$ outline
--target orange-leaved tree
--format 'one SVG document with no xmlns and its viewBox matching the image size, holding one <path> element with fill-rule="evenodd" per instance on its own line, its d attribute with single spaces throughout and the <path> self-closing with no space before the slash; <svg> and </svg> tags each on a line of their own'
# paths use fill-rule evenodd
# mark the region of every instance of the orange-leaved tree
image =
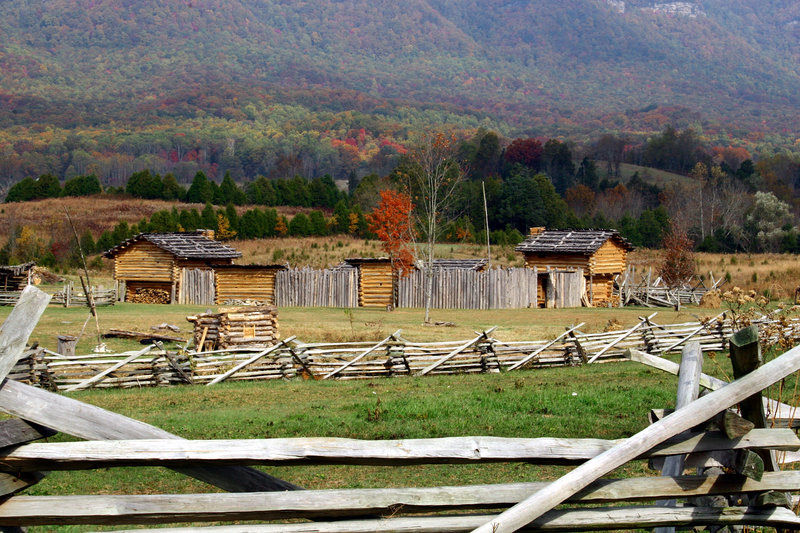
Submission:
<svg viewBox="0 0 800 533">
<path fill-rule="evenodd" d="M 393 269 L 404 273 L 409 273 L 413 262 L 410 243 L 412 242 L 413 232 L 410 219 L 412 207 L 410 196 L 404 193 L 392 190 L 384 190 L 379 193 L 381 198 L 380 202 L 371 214 L 367 215 L 367 219 L 369 230 L 377 235 L 382 242 L 383 249 L 390 257 Z"/>
</svg>

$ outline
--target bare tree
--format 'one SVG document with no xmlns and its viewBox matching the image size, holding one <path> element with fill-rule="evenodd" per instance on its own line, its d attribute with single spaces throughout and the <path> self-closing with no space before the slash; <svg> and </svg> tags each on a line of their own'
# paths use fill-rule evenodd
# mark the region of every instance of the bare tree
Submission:
<svg viewBox="0 0 800 533">
<path fill-rule="evenodd" d="M 412 213 L 421 244 L 417 246 L 417 256 L 425 263 L 425 323 L 430 323 L 430 309 L 432 300 L 433 280 L 433 264 L 435 253 L 435 245 L 442 227 L 443 218 L 453 199 L 453 193 L 465 174 L 465 170 L 456 157 L 457 145 L 454 137 L 439 132 L 426 134 L 421 137 L 415 147 L 408 152 L 409 165 L 407 169 L 408 188 L 415 207 Z"/>
</svg>

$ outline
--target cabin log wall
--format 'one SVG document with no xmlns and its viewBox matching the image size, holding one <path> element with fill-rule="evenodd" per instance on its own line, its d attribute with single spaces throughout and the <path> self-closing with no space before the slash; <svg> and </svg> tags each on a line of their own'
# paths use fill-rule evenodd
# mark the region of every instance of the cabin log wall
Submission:
<svg viewBox="0 0 800 533">
<path fill-rule="evenodd" d="M 391 263 L 387 261 L 386 263 L 362 263 L 358 265 L 359 271 L 359 306 L 366 307 L 385 307 L 394 304 L 394 276 L 392 270 Z"/>
<path fill-rule="evenodd" d="M 271 268 L 267 269 L 241 268 L 221 268 L 215 269 L 216 277 L 216 304 L 224 304 L 227 300 L 238 299 L 250 299 L 273 305 L 275 301 L 275 281 L 277 269 Z"/>
</svg>

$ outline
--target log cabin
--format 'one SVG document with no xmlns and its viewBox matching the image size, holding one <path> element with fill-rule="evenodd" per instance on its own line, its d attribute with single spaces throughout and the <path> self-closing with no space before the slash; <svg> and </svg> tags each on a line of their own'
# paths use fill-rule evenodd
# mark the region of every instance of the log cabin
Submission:
<svg viewBox="0 0 800 533">
<path fill-rule="evenodd" d="M 358 307 L 381 307 L 386 308 L 395 304 L 395 276 L 390 258 L 386 257 L 379 258 L 349 258 L 344 260 L 344 264 L 358 269 Z"/>
<path fill-rule="evenodd" d="M 287 270 L 287 266 L 278 264 L 268 265 L 249 265 L 216 264 L 212 265 L 215 274 L 215 304 L 220 305 L 232 300 L 255 300 L 270 305 L 275 305 L 275 283 L 277 271 Z"/>
<path fill-rule="evenodd" d="M 612 303 L 614 278 L 626 270 L 627 262 L 627 255 L 634 247 L 615 230 L 548 230 L 542 227 L 534 227 L 527 238 L 514 249 L 524 255 L 526 267 L 535 268 L 542 272 L 548 269 L 569 270 L 582 269 L 586 283 L 585 301 L 594 306 L 604 306 Z"/>
<path fill-rule="evenodd" d="M 123 291 L 125 301 L 130 300 L 140 291 L 148 289 L 166 293 L 168 302 L 163 303 L 174 303 L 181 300 L 181 276 L 184 269 L 212 270 L 210 264 L 230 264 L 242 254 L 233 248 L 213 239 L 214 232 L 210 230 L 198 230 L 187 232 L 157 233 L 141 233 L 121 243 L 103 254 L 107 258 L 114 260 L 114 277 Z"/>
<path fill-rule="evenodd" d="M 36 265 L 34 261 L 22 264 L 5 266 L 0 266 L 0 291 L 8 291 L 10 292 L 23 290 L 31 281 L 31 276 Z"/>
</svg>

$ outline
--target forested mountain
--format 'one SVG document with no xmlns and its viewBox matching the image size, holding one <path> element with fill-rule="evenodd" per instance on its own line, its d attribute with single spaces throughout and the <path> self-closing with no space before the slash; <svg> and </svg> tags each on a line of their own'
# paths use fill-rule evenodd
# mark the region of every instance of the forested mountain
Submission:
<svg viewBox="0 0 800 533">
<path fill-rule="evenodd" d="M 230 82 L 294 88 L 318 85 L 362 91 L 374 97 L 446 102 L 478 107 L 524 126 L 531 122 L 516 113 L 546 108 L 564 116 L 571 111 L 602 112 L 638 109 L 651 104 L 679 104 L 724 113 L 765 114 L 769 120 L 800 101 L 800 4 L 785 0 L 703 0 L 659 5 L 649 1 L 563 0 L 411 0 L 401 3 L 382 0 L 318 0 L 310 3 L 269 0 L 54 0 L 43 3 L 30 0 L 8 0 L 0 3 L 2 86 L 7 96 L 20 95 L 123 107 L 143 98 L 142 106 L 163 104 L 167 91 L 200 84 L 223 85 Z M 191 101 L 183 111 L 193 111 Z"/>
<path fill-rule="evenodd" d="M 385 151 L 388 159 L 399 153 L 410 132 L 436 124 L 471 130 L 483 125 L 505 135 L 562 136 L 583 141 L 604 131 L 643 136 L 660 131 L 667 125 L 698 130 L 712 143 L 743 144 L 752 152 L 795 147 L 800 127 L 800 3 L 788 0 L 703 0 L 667 3 L 639 0 L 316 0 L 5 0 L 0 3 L 0 127 L 0 181 L 51 172 L 62 178 L 94 169 L 106 181 L 145 167 L 148 159 L 188 164 L 179 177 L 193 176 L 197 166 L 218 177 L 228 169 L 238 180 L 279 168 L 286 175 L 300 168 L 310 178 L 335 162 L 339 173 L 351 167 L 340 161 Z M 360 153 L 348 154 L 344 142 Z"/>
</svg>

